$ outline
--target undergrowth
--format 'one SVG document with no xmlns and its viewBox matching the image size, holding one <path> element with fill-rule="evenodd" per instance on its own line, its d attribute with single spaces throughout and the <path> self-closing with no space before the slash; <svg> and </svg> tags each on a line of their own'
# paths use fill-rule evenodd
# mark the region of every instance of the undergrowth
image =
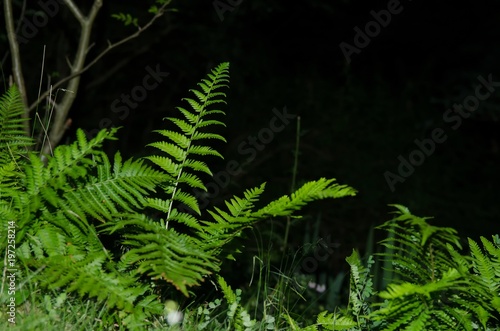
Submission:
<svg viewBox="0 0 500 331">
<path fill-rule="evenodd" d="M 221 275 L 221 267 L 241 257 L 242 247 L 235 248 L 236 239 L 248 234 L 259 222 L 286 222 L 282 247 L 285 253 L 291 221 L 301 217 L 300 210 L 312 201 L 356 195 L 355 189 L 326 178 L 306 182 L 296 189 L 294 176 L 291 193 L 266 204 L 260 200 L 267 184 L 252 187 L 203 213 L 192 189 L 207 190 L 205 183 L 213 174 L 208 164 L 210 158 L 223 156 L 209 144 L 215 140 L 226 141 L 216 130 L 225 124 L 221 119 L 229 80 L 229 63 L 222 63 L 211 71 L 185 99 L 186 106 L 177 108 L 180 116 L 166 118 L 165 127 L 156 131 L 161 139 L 147 145 L 154 151 L 144 158 L 123 160 L 119 152 L 110 157 L 101 150 L 105 141 L 115 139 L 117 128 L 102 130 L 90 141 L 80 129 L 73 144 L 56 146 L 52 155 L 42 155 L 34 149 L 35 141 L 24 134 L 21 96 L 14 85 L 6 91 L 0 100 L 0 245 L 4 260 L 1 288 L 0 328 L 67 330 L 297 330 L 498 330 L 500 313 L 500 240 L 498 236 L 478 242 L 468 239 L 468 250 L 463 251 L 457 233 L 451 228 L 431 226 L 427 220 L 413 215 L 404 207 L 396 205 L 396 217 L 380 226 L 389 236 L 380 243 L 385 252 L 363 260 L 356 250 L 346 259 L 350 267 L 348 305 L 342 306 L 339 299 L 343 276 L 332 277 L 327 286 L 337 288 L 331 292 L 336 304 L 315 317 L 300 311 L 312 297 L 307 294 L 307 279 L 296 269 L 304 255 L 296 254 L 276 268 L 269 260 L 273 246 L 253 257 L 256 274 L 249 291 L 255 289 L 256 296 L 245 296 L 241 289 L 233 289 Z M 193 298 L 196 289 L 209 282 L 219 295 L 201 304 Z M 374 275 L 375 258 L 384 260 L 387 287 L 377 290 Z M 181 308 L 172 298 L 184 297 Z"/>
</svg>

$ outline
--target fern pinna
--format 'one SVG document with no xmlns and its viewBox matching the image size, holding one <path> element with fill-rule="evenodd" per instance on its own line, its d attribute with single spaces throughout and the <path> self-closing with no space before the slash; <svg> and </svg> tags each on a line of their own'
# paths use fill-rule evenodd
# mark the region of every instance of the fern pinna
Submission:
<svg viewBox="0 0 500 331">
<path fill-rule="evenodd" d="M 0 173 L 0 218 L 16 223 L 17 258 L 24 271 L 18 275 L 36 284 L 43 290 L 63 290 L 93 299 L 120 313 L 114 317 L 129 328 L 141 326 L 149 315 L 162 313 L 161 297 L 171 284 L 185 295 L 189 295 L 189 289 L 200 284 L 206 277 L 219 271 L 222 257 L 234 253 L 224 251 L 226 244 L 256 222 L 264 219 L 291 215 L 311 201 L 328 198 L 336 198 L 355 195 L 355 190 L 347 186 L 337 184 L 333 179 L 321 179 L 307 183 L 291 195 L 284 196 L 255 211 L 254 205 L 264 191 L 265 184 L 246 191 L 239 197 L 235 196 L 225 203 L 228 211 L 215 207 L 202 215 L 198 202 L 191 192 L 193 188 L 207 190 L 202 179 L 212 174 L 205 160 L 210 156 L 222 156 L 207 144 L 212 140 L 225 140 L 214 130 L 224 124 L 216 117 L 225 113 L 217 107 L 225 103 L 223 90 L 229 83 L 229 63 L 221 63 L 198 84 L 199 89 L 191 90 L 193 97 L 184 99 L 190 107 L 178 108 L 182 118 L 170 117 L 166 120 L 176 128 L 156 131 L 165 139 L 149 144 L 159 152 L 146 158 L 123 160 L 119 152 L 110 159 L 101 149 L 106 140 L 115 139 L 117 129 L 101 130 L 94 139 L 88 140 L 82 130 L 77 130 L 75 143 L 55 147 L 53 155 L 42 156 L 28 149 L 34 144 L 30 138 L 23 136 L 22 103 L 15 87 L 11 88 L 0 101 Z M 0 231 L 2 235 L 2 250 L 6 249 L 5 225 Z M 115 242 L 111 243 L 104 241 L 111 235 Z M 28 289 L 20 288 L 20 292 L 28 293 Z M 158 217 L 150 217 L 153 210 Z"/>
</svg>

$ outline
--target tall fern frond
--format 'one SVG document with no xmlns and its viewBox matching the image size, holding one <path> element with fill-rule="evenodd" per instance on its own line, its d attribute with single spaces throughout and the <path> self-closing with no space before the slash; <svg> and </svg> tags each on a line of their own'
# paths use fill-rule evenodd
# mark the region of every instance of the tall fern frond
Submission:
<svg viewBox="0 0 500 331">
<path fill-rule="evenodd" d="M 225 114 L 222 110 L 216 109 L 212 106 L 224 103 L 225 93 L 221 92 L 222 88 L 228 87 L 229 77 L 229 63 L 222 63 L 211 71 L 207 78 L 198 83 L 200 90 L 194 89 L 190 90 L 195 97 L 182 99 L 190 105 L 190 110 L 181 107 L 177 108 L 185 119 L 166 118 L 181 131 L 163 130 L 156 131 L 169 140 L 167 141 L 154 142 L 149 145 L 166 154 L 165 156 L 154 155 L 147 158 L 161 168 L 169 175 L 172 182 L 172 187 L 168 187 L 165 191 L 169 197 L 166 203 L 156 199 L 149 199 L 150 206 L 162 211 L 166 211 L 167 227 L 170 220 L 182 221 L 187 219 L 180 210 L 174 211 L 174 203 L 181 204 L 200 214 L 199 205 L 194 195 L 185 190 L 182 190 L 181 185 L 206 191 L 206 188 L 198 173 L 213 174 L 204 162 L 195 158 L 208 155 L 222 157 L 215 149 L 202 144 L 207 140 L 213 139 L 225 141 L 223 137 L 217 134 L 201 131 L 208 127 L 217 126 L 224 126 L 223 122 L 211 118 L 212 115 Z M 189 220 L 183 223 L 190 225 Z M 174 214 L 175 218 L 170 217 Z"/>
<path fill-rule="evenodd" d="M 309 202 L 329 198 L 339 198 L 349 196 L 353 196 L 356 194 L 356 190 L 346 185 L 342 185 L 335 183 L 335 179 L 330 179 L 320 178 L 319 180 L 307 182 L 302 187 L 298 189 L 290 196 L 286 195 L 270 203 L 266 206 L 255 212 L 252 216 L 261 218 L 265 217 L 288 216 L 292 214 L 295 211 L 299 210 Z"/>
<path fill-rule="evenodd" d="M 121 233 L 124 239 L 121 243 L 130 249 L 125 255 L 127 261 L 135 271 L 172 284 L 187 296 L 189 287 L 196 286 L 207 276 L 219 270 L 221 253 L 229 242 L 258 221 L 273 217 L 290 215 L 312 201 L 328 198 L 336 198 L 354 195 L 356 191 L 348 186 L 336 184 L 334 179 L 321 179 L 307 183 L 291 195 L 283 197 L 258 210 L 254 207 L 264 190 L 265 184 L 245 191 L 242 196 L 236 196 L 225 202 L 225 208 L 216 207 L 208 211 L 210 219 L 202 218 L 197 198 L 191 192 L 195 189 L 206 190 L 201 174 L 213 175 L 205 161 L 208 156 L 221 156 L 217 151 L 206 145 L 206 141 L 214 139 L 224 141 L 223 137 L 213 131 L 224 124 L 211 116 L 225 114 L 214 106 L 224 103 L 225 94 L 219 90 L 227 87 L 229 64 L 223 62 L 198 84 L 199 89 L 191 91 L 195 97 L 183 99 L 189 103 L 190 108 L 178 108 L 183 118 L 167 118 L 178 130 L 156 130 L 166 140 L 153 143 L 149 145 L 162 153 L 146 157 L 163 171 L 166 179 L 160 186 L 164 193 L 162 197 L 146 197 L 147 206 L 160 211 L 159 219 L 153 221 L 147 218 L 133 217 L 124 217 L 105 226 L 106 231 Z M 168 224 L 173 221 L 188 226 L 182 228 L 185 233 L 181 235 L 174 227 L 171 232 Z M 188 213 L 183 207 L 188 208 L 195 213 Z M 157 227 L 164 226 L 163 230 Z"/>
</svg>

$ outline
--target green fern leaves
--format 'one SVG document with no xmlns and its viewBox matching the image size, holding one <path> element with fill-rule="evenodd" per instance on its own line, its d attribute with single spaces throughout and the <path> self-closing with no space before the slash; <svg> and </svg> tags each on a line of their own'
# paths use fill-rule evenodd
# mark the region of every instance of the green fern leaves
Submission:
<svg viewBox="0 0 500 331">
<path fill-rule="evenodd" d="M 223 157 L 220 153 L 209 145 L 212 141 L 226 141 L 216 130 L 225 125 L 220 119 L 229 81 L 229 63 L 222 63 L 212 70 L 184 100 L 188 106 L 177 108 L 181 116 L 166 118 L 169 128 L 156 131 L 163 139 L 149 145 L 157 152 L 145 158 L 124 160 L 118 152 L 111 158 L 101 150 L 105 140 L 114 139 L 117 129 L 103 130 L 89 141 L 82 130 L 77 130 L 75 143 L 55 147 L 52 156 L 44 156 L 45 163 L 37 152 L 27 150 L 32 146 L 32 140 L 24 135 L 22 114 L 23 110 L 19 94 L 15 88 L 10 89 L 0 100 L 0 219 L 16 223 L 17 258 L 25 267 L 23 277 L 31 280 L 43 291 L 57 290 L 75 293 L 117 311 L 121 325 L 140 328 L 146 317 L 162 312 L 162 303 L 156 298 L 167 289 L 175 288 L 188 297 L 191 287 L 199 286 L 206 278 L 219 272 L 222 258 L 233 253 L 225 250 L 229 242 L 258 221 L 292 215 L 308 203 L 325 198 L 337 198 L 355 195 L 354 189 L 324 178 L 306 183 L 295 192 L 271 202 L 259 209 L 255 207 L 265 189 L 264 183 L 228 200 L 223 207 L 215 207 L 203 214 L 192 189 L 207 190 L 203 180 L 213 175 L 207 162 L 212 157 Z M 225 292 L 233 307 L 234 327 L 248 330 L 255 323 L 244 310 L 238 308 L 230 287 L 226 285 Z M 2 250 L 6 249 L 6 225 L 0 229 Z M 131 17 L 119 16 L 127 23 L 133 24 Z M 274 325 L 272 320 L 266 320 L 267 325 Z M 156 284 L 157 294 L 150 286 Z"/>
<path fill-rule="evenodd" d="M 24 152 L 32 146 L 33 142 L 31 138 L 26 136 L 24 129 L 25 122 L 27 120 L 22 117 L 25 112 L 19 91 L 15 85 L 12 85 L 0 98 L 0 160 L 3 165 L 6 159 L 17 159 L 20 152 Z"/>
<path fill-rule="evenodd" d="M 114 138 L 117 129 L 103 130 L 90 140 L 78 129 L 75 143 L 56 147 L 43 163 L 39 154 L 30 150 L 34 142 L 24 134 L 23 108 L 19 92 L 13 86 L 0 99 L 0 220 L 4 223 L 0 230 L 0 246 L 3 253 L 7 248 L 7 224 L 16 228 L 16 261 L 21 267 L 17 276 L 21 287 L 30 280 L 35 290 L 45 294 L 53 290 L 71 292 L 115 311 L 114 321 L 129 329 L 143 329 L 144 320 L 163 312 L 162 295 L 176 289 L 186 296 L 209 277 L 215 276 L 226 299 L 231 330 L 253 330 L 259 327 L 275 328 L 275 318 L 269 315 L 261 322 L 252 319 L 240 302 L 240 290 L 233 291 L 219 274 L 224 257 L 233 256 L 228 244 L 257 222 L 294 215 L 312 201 L 353 196 L 357 191 L 332 179 L 321 178 L 306 183 L 296 191 L 265 204 L 259 204 L 267 184 L 258 185 L 203 213 L 192 189 L 207 190 L 204 179 L 213 175 L 207 162 L 213 157 L 223 157 L 209 143 L 226 140 L 216 131 L 225 125 L 220 119 L 229 81 L 229 63 L 222 63 L 211 71 L 185 101 L 187 106 L 178 108 L 180 117 L 166 117 L 169 128 L 157 130 L 162 140 L 149 144 L 156 153 L 143 159 L 123 160 L 119 152 L 110 158 L 102 150 L 103 142 Z M 396 275 L 385 289 L 376 294 L 370 272 L 375 263 L 371 255 L 364 263 L 356 251 L 346 259 L 351 269 L 349 303 L 346 310 L 320 313 L 314 325 L 303 328 L 286 313 L 281 314 L 293 330 L 494 330 L 500 318 L 500 238 L 496 235 L 491 242 L 481 236 L 480 242 L 468 239 L 468 252 L 462 256 L 460 241 L 454 229 L 430 225 L 426 219 L 413 215 L 404 206 L 394 205 L 396 217 L 378 227 L 390 235 L 381 242 L 386 251 L 378 255 L 385 260 L 385 266 Z"/>
<path fill-rule="evenodd" d="M 385 331 L 408 330 L 420 331 L 455 330 L 497 330 L 500 316 L 500 272 L 500 240 L 498 236 L 493 237 L 493 242 L 481 238 L 482 248 L 474 241 L 469 239 L 470 255 L 462 255 L 456 250 L 461 248 L 456 231 L 450 228 L 432 226 L 423 218 L 412 215 L 408 209 L 400 205 L 392 205 L 397 209 L 394 218 L 379 227 L 390 234 L 380 243 L 386 248 L 385 253 L 377 254 L 387 261 L 383 266 L 390 266 L 397 276 L 384 290 L 377 294 L 374 290 L 370 268 L 375 263 L 370 255 L 365 267 L 356 251 L 346 259 L 350 266 L 351 276 L 349 304 L 346 310 L 339 313 L 329 314 L 325 312 L 319 315 L 317 324 L 307 328 L 298 328 L 293 320 L 289 322 L 294 330 L 319 330 L 319 326 L 326 330 L 348 330 L 352 331 L 377 330 Z M 377 302 L 377 297 L 384 301 Z"/>
<path fill-rule="evenodd" d="M 169 140 L 149 144 L 165 154 L 161 156 L 151 156 L 147 158 L 164 170 L 170 177 L 172 184 L 165 192 L 171 197 L 166 205 L 157 200 L 149 200 L 151 207 L 167 212 L 167 225 L 170 218 L 175 202 L 181 203 L 197 213 L 201 213 L 198 203 L 194 195 L 182 190 L 181 185 L 207 191 L 198 173 L 212 174 L 207 164 L 196 158 L 210 156 L 223 157 L 215 150 L 203 142 L 212 139 L 226 141 L 223 137 L 217 134 L 203 131 L 216 126 L 224 126 L 223 122 L 213 119 L 213 115 L 225 114 L 222 110 L 214 109 L 213 106 L 223 103 L 225 95 L 220 89 L 228 87 L 229 79 L 229 63 L 222 63 L 208 74 L 208 79 L 203 79 L 199 84 L 200 90 L 190 90 L 195 97 L 183 99 L 191 106 L 192 112 L 182 107 L 177 108 L 185 119 L 181 119 L 170 117 L 166 119 L 172 123 L 181 131 L 163 130 L 156 131 Z M 175 220 L 189 222 L 185 213 L 177 212 Z"/>
</svg>

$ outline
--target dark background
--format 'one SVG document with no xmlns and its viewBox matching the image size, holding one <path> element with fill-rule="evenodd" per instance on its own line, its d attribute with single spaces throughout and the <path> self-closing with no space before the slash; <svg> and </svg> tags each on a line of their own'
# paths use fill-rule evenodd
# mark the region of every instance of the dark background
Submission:
<svg viewBox="0 0 500 331">
<path fill-rule="evenodd" d="M 460 105 L 466 96 L 473 95 L 480 75 L 499 81 L 500 12 L 492 1 L 457 2 L 401 1 L 402 13 L 392 15 L 390 23 L 347 63 L 339 45 L 342 41 L 353 45 L 356 25 L 363 31 L 367 23 L 374 20 L 370 12 L 387 9 L 389 1 L 308 1 L 298 2 L 245 0 L 220 17 L 212 1 L 172 1 L 171 11 L 138 38 L 111 52 L 83 76 L 78 98 L 70 115 L 74 123 L 64 142 L 72 141 L 77 126 L 88 131 L 99 128 L 100 120 L 108 118 L 114 126 L 123 126 L 119 134 L 120 140 L 106 147 L 110 153 L 120 150 L 124 155 L 138 157 L 147 154 L 146 144 L 160 137 L 150 132 L 162 127 L 161 118 L 177 115 L 174 106 L 185 105 L 180 101 L 214 65 L 227 61 L 231 63 L 231 85 L 228 96 L 225 136 L 229 143 L 218 147 L 226 160 L 215 160 L 211 165 L 213 172 L 223 169 L 231 159 L 243 164 L 247 157 L 238 152 L 238 145 L 270 124 L 274 107 L 281 111 L 284 107 L 301 118 L 300 150 L 297 183 L 330 176 L 359 190 L 357 197 L 313 204 L 306 211 L 309 216 L 292 227 L 290 241 L 298 247 L 304 240 L 304 229 L 319 223 L 319 236 L 331 236 L 340 245 L 335 256 L 330 259 L 328 269 L 339 268 L 353 247 L 364 249 L 370 228 L 389 219 L 393 203 L 405 204 L 415 215 L 436 217 L 432 224 L 455 227 L 462 236 L 488 236 L 497 232 L 500 213 L 498 193 L 500 156 L 500 90 L 495 92 L 456 130 L 443 121 L 443 114 L 456 103 Z M 245 166 L 243 172 L 210 201 L 215 205 L 230 194 L 239 194 L 244 190 L 268 181 L 267 199 L 289 193 L 292 177 L 297 121 L 294 120 Z M 66 10 L 62 9 L 29 43 L 21 46 L 26 80 L 33 101 L 38 91 L 43 45 L 47 46 L 45 72 L 55 81 L 68 73 L 65 57 L 72 58 L 79 32 L 77 23 Z M 138 17 L 140 25 L 147 23 L 149 2 L 125 1 L 105 1 L 94 28 L 95 44 L 89 53 L 89 60 L 106 47 L 107 40 L 116 41 L 136 29 L 110 18 L 112 13 L 125 12 Z M 414 140 L 429 138 L 434 128 L 443 128 L 448 138 L 402 183 L 397 183 L 392 193 L 384 177 L 386 171 L 397 174 L 399 154 L 406 158 L 416 147 Z M 113 101 L 142 83 L 146 66 L 157 66 L 170 75 L 123 120 L 110 110 Z M 10 58 L 4 56 L 8 47 L 3 29 L 0 34 L 3 80 L 10 74 Z M 27 17 L 39 9 L 35 2 L 29 2 Z M 47 87 L 47 75 L 42 84 Z"/>
</svg>

